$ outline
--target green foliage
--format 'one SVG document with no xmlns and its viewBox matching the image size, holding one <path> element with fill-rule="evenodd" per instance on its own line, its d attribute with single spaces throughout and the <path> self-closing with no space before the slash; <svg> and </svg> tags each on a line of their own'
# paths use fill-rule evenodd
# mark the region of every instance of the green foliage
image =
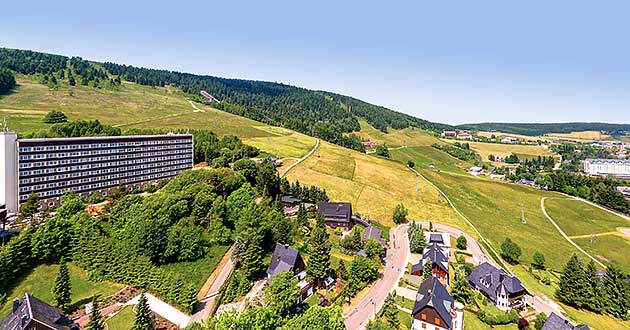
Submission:
<svg viewBox="0 0 630 330">
<path fill-rule="evenodd" d="M 388 158 L 390 157 L 388 146 L 385 144 L 381 144 L 383 145 L 378 145 L 376 146 L 375 151 L 376 155 Z"/>
<path fill-rule="evenodd" d="M 468 281 L 464 278 L 463 274 L 457 274 L 452 284 L 452 289 L 451 294 L 455 300 L 460 302 L 464 304 L 471 304 L 474 300 L 474 293 Z"/>
<path fill-rule="evenodd" d="M 58 216 L 65 218 L 69 218 L 75 214 L 85 209 L 85 204 L 82 197 L 78 195 L 72 191 L 66 191 L 61 197 L 61 205 L 56 211 Z"/>
<path fill-rule="evenodd" d="M 630 130 L 630 125 L 624 124 L 590 123 L 585 123 L 575 122 L 573 123 L 492 123 L 470 124 L 466 124 L 458 126 L 459 128 L 466 129 L 484 131 L 494 131 L 506 133 L 533 136 L 541 136 L 550 133 L 568 133 L 584 131 L 613 131 Z"/>
<path fill-rule="evenodd" d="M 92 308 L 90 314 L 89 321 L 87 325 L 87 330 L 105 330 L 105 324 L 102 316 L 100 312 L 98 301 L 96 297 L 93 297 L 91 303 L 92 301 Z"/>
<path fill-rule="evenodd" d="M 533 260 L 532 265 L 537 269 L 545 269 L 545 258 L 543 253 L 539 251 L 535 251 L 533 255 Z"/>
<path fill-rule="evenodd" d="M 428 246 L 425 238 L 423 229 L 421 225 L 417 224 L 413 221 L 409 226 L 407 230 L 408 240 L 409 238 L 410 251 L 413 253 L 422 253 L 424 249 Z"/>
<path fill-rule="evenodd" d="M 283 271 L 273 277 L 273 279 L 269 285 L 264 289 L 264 298 L 267 308 L 270 308 L 272 312 L 283 317 L 292 314 L 293 311 L 296 305 L 297 300 L 300 295 L 300 291 L 297 285 L 297 280 L 293 278 L 293 273 L 289 271 Z"/>
<path fill-rule="evenodd" d="M 401 203 L 400 203 L 395 206 L 393 213 L 393 220 L 395 224 L 399 224 L 404 222 L 407 220 L 406 218 L 408 214 L 408 211 L 405 206 Z"/>
<path fill-rule="evenodd" d="M 364 246 L 364 250 L 367 256 L 374 259 L 380 260 L 380 258 L 384 253 L 385 252 L 383 247 L 380 242 L 375 239 L 369 239 L 365 242 Z"/>
<path fill-rule="evenodd" d="M 490 325 L 501 325 L 506 324 L 517 323 L 519 319 L 519 315 L 516 309 L 512 309 L 508 314 L 500 310 L 493 305 L 489 305 L 489 308 L 486 308 L 486 310 L 481 310 L 477 313 L 477 317 L 483 322 Z"/>
<path fill-rule="evenodd" d="M 252 286 L 252 282 L 249 280 L 244 272 L 240 270 L 236 270 L 234 274 L 221 299 L 221 303 L 230 303 L 234 301 L 238 298 L 248 293 Z"/>
<path fill-rule="evenodd" d="M 70 251 L 73 236 L 72 225 L 68 220 L 58 217 L 53 217 L 37 228 L 32 236 L 32 251 L 33 255 L 40 260 L 50 262 L 55 262 L 68 255 Z"/>
<path fill-rule="evenodd" d="M 346 288 L 348 296 L 353 297 L 362 289 L 377 278 L 379 263 L 371 259 L 361 256 L 357 256 L 352 261 L 350 265 L 349 276 L 348 282 Z"/>
<path fill-rule="evenodd" d="M 415 167 L 415 163 L 411 160 L 408 160 L 407 162 L 407 166 L 410 168 L 414 168 Z"/>
<path fill-rule="evenodd" d="M 323 201 L 330 201 L 325 190 L 323 190 L 316 186 L 301 185 L 298 180 L 291 182 L 285 177 L 280 180 L 280 185 L 281 193 L 286 196 L 292 196 L 308 202 L 315 203 Z"/>
<path fill-rule="evenodd" d="M 433 268 L 433 262 L 430 260 L 432 259 L 426 259 L 424 262 L 422 274 L 422 280 L 424 281 L 428 279 L 432 276 L 433 276 L 432 272 Z"/>
<path fill-rule="evenodd" d="M 204 238 L 202 227 L 195 226 L 191 218 L 184 218 L 168 230 L 168 242 L 164 253 L 164 257 L 167 262 L 180 261 L 193 261 L 202 257 L 205 253 L 205 247 L 207 243 Z"/>
<path fill-rule="evenodd" d="M 28 196 L 28 197 L 26 201 L 20 205 L 19 213 L 19 217 L 22 219 L 30 217 L 36 213 L 37 213 L 39 206 L 39 195 L 33 193 Z"/>
<path fill-rule="evenodd" d="M 379 318 L 375 318 L 377 319 L 370 319 L 367 324 L 365 329 L 368 330 L 395 330 L 398 328 L 394 328 L 388 323 Z"/>
<path fill-rule="evenodd" d="M 443 151 L 452 156 L 461 160 L 466 161 L 471 161 L 479 159 L 479 155 L 469 148 L 470 147 L 468 143 L 461 144 L 457 142 L 452 145 L 448 144 L 442 145 L 436 143 L 432 144 L 433 148 Z"/>
<path fill-rule="evenodd" d="M 341 308 L 337 306 L 323 307 L 317 306 L 313 306 L 300 315 L 288 320 L 284 326 L 278 329 L 283 330 L 306 329 L 313 330 L 345 330 L 346 328 L 341 310 Z"/>
<path fill-rule="evenodd" d="M 504 242 L 501 245 L 501 252 L 500 254 L 503 259 L 512 264 L 518 264 L 520 256 L 522 252 L 519 246 L 510 239 L 506 238 Z"/>
<path fill-rule="evenodd" d="M 345 281 L 348 277 L 348 273 L 346 267 L 346 263 L 342 260 L 340 260 L 339 263 L 338 267 L 336 270 L 336 275 L 340 278 Z"/>
<path fill-rule="evenodd" d="M 150 313 L 148 302 L 146 296 L 143 291 L 140 296 L 138 304 L 136 308 L 136 315 L 132 329 L 133 330 L 155 330 L 155 321 L 153 317 Z"/>
<path fill-rule="evenodd" d="M 51 292 L 52 292 L 53 299 L 55 306 L 62 310 L 65 314 L 66 313 L 70 312 L 71 294 L 71 288 L 69 271 L 66 264 L 63 260 L 60 266 L 58 275 L 55 279 L 54 285 Z"/>
<path fill-rule="evenodd" d="M 605 312 L 618 318 L 625 320 L 630 319 L 630 316 L 627 311 L 630 310 L 630 283 L 627 282 L 627 275 L 625 275 L 614 265 L 607 268 L 602 284 L 605 289 L 602 296 L 603 300 L 603 307 Z"/>
<path fill-rule="evenodd" d="M 534 323 L 534 329 L 537 330 L 542 330 L 542 329 L 548 318 L 547 317 L 545 313 L 538 313 L 536 316 Z"/>
<path fill-rule="evenodd" d="M 9 70 L 0 66 L 0 94 L 4 94 L 8 92 L 15 87 L 16 83 L 15 78 L 12 72 Z"/>
<path fill-rule="evenodd" d="M 342 239 L 340 243 L 340 246 L 345 249 L 351 251 L 356 252 L 362 249 L 362 232 L 363 228 L 360 226 L 354 226 L 351 233 Z"/>
<path fill-rule="evenodd" d="M 307 265 L 307 273 L 317 280 L 324 279 L 330 273 L 330 255 L 331 245 L 327 231 L 325 226 L 323 217 L 319 214 L 315 228 L 312 230 L 309 242 L 311 250 L 309 262 Z"/>
<path fill-rule="evenodd" d="M 32 267 L 33 261 L 31 249 L 31 230 L 25 230 L 13 238 L 0 249 L 0 292 L 9 292 L 9 288 L 25 273 Z M 0 294 L 0 303 L 3 303 L 2 294 Z"/>
<path fill-rule="evenodd" d="M 67 117 L 63 112 L 56 110 L 52 110 L 45 115 L 43 119 L 43 122 L 48 124 L 52 124 L 63 123 L 68 121 Z"/>
<path fill-rule="evenodd" d="M 395 300 L 396 294 L 394 290 L 388 294 L 384 302 L 383 313 L 386 319 L 388 324 L 390 325 L 392 329 L 398 329 L 400 326 L 400 321 L 398 316 L 399 312 L 398 308 L 396 307 Z"/>
<path fill-rule="evenodd" d="M 462 235 L 458 237 L 456 241 L 456 248 L 461 250 L 465 250 L 467 247 L 467 239 Z"/>
<path fill-rule="evenodd" d="M 630 200 L 625 199 L 622 193 L 618 191 L 615 187 L 626 184 L 613 178 L 598 178 L 580 175 L 566 171 L 559 171 L 551 174 L 549 178 L 551 182 L 550 189 L 566 193 L 573 196 L 579 196 L 594 202 L 624 213 L 630 213 Z"/>
</svg>

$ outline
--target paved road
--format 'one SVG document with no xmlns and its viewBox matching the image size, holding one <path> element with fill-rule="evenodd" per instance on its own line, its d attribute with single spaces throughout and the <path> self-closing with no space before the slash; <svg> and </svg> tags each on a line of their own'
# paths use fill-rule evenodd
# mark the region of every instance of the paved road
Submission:
<svg viewBox="0 0 630 330">
<path fill-rule="evenodd" d="M 387 252 L 386 263 L 382 274 L 359 304 L 345 316 L 345 323 L 348 329 L 364 329 L 368 321 L 376 312 L 382 308 L 385 298 L 397 285 L 399 279 L 404 273 L 407 261 L 409 257 L 409 246 L 406 233 L 408 225 L 404 224 L 395 228 L 390 231 L 390 245 Z"/>
<path fill-rule="evenodd" d="M 316 138 L 316 143 L 314 146 L 307 154 L 300 158 L 294 163 L 288 166 L 280 175 L 280 177 L 284 177 L 291 169 L 312 155 L 319 146 L 320 144 L 320 140 Z"/>
<path fill-rule="evenodd" d="M 210 317 L 216 303 L 217 303 L 218 293 L 221 287 L 229 277 L 234 267 L 234 262 L 229 258 L 220 269 L 215 270 L 218 274 L 210 287 L 203 300 L 199 303 L 197 308 L 191 318 L 189 323 L 200 322 L 204 322 Z M 231 254 L 232 249 L 230 249 L 226 255 Z"/>
<path fill-rule="evenodd" d="M 170 305 L 149 293 L 145 293 L 150 310 L 151 310 L 162 317 L 181 328 L 183 328 L 188 325 L 191 318 L 190 316 L 178 310 L 174 307 Z M 139 299 L 140 295 L 139 295 L 124 304 L 129 305 L 134 305 L 138 304 Z"/>
<path fill-rule="evenodd" d="M 540 202 L 541 208 L 542 211 L 545 216 L 557 230 L 565 239 L 577 249 L 585 255 L 587 256 L 602 267 L 605 268 L 607 267 L 601 262 L 584 250 L 570 239 L 566 234 L 548 214 L 546 211 L 544 204 L 546 197 L 542 197 Z"/>
</svg>

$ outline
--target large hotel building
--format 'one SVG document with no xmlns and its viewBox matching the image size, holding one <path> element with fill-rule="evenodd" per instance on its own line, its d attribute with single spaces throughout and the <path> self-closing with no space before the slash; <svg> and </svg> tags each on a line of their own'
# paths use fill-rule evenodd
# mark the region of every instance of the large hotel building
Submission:
<svg viewBox="0 0 630 330">
<path fill-rule="evenodd" d="M 9 213 L 16 213 L 23 202 L 33 193 L 39 195 L 42 206 L 58 206 L 60 196 L 68 189 L 85 196 L 94 193 L 106 195 L 111 188 L 122 185 L 129 189 L 143 188 L 146 184 L 172 178 L 180 173 L 193 168 L 193 136 L 189 134 L 169 134 L 165 135 L 58 138 L 18 139 L 16 132 L 0 131 L 0 205 L 5 204 Z"/>
<path fill-rule="evenodd" d="M 587 159 L 582 162 L 585 173 L 590 175 L 601 176 L 610 175 L 621 178 L 630 178 L 630 160 L 614 159 Z"/>
</svg>

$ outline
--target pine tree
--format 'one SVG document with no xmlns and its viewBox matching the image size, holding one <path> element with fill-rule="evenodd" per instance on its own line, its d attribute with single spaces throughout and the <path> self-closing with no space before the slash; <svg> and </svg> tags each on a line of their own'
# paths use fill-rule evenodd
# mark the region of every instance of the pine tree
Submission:
<svg viewBox="0 0 630 330">
<path fill-rule="evenodd" d="M 396 296 L 395 292 L 390 292 L 386 298 L 384 304 L 383 311 L 388 324 L 392 326 L 393 329 L 399 329 L 400 325 L 400 321 L 398 317 L 399 310 L 396 306 L 395 301 L 395 296 Z"/>
<path fill-rule="evenodd" d="M 583 293 L 586 289 L 587 285 L 585 273 L 581 262 L 578 258 L 576 254 L 573 254 L 565 266 L 560 279 L 559 288 L 556 293 L 559 299 L 570 305 L 577 307 L 582 307 L 585 303 L 583 299 L 584 298 Z"/>
<path fill-rule="evenodd" d="M 614 316 L 625 320 L 630 319 L 630 314 L 628 314 L 628 310 L 630 310 L 630 283 L 625 282 L 626 278 L 616 266 L 612 265 L 607 268 L 603 281 L 605 293 L 604 300 L 604 310 L 608 313 Z"/>
<path fill-rule="evenodd" d="M 310 242 L 312 253 L 307 266 L 307 273 L 318 281 L 325 278 L 328 275 L 330 267 L 330 252 L 331 246 L 328 233 L 327 233 L 324 221 L 323 216 L 319 215 L 317 219 L 317 223 L 311 234 Z"/>
<path fill-rule="evenodd" d="M 593 260 L 591 260 L 587 266 L 585 270 L 585 277 L 588 283 L 587 288 L 586 286 L 587 291 L 585 292 L 587 303 L 586 301 L 586 306 L 590 309 L 598 312 L 602 310 L 603 294 L 603 289 L 599 282 L 601 282 L 597 274 L 597 269 Z"/>
<path fill-rule="evenodd" d="M 90 313 L 90 316 L 89 321 L 87 325 L 87 330 L 104 330 L 105 328 L 104 321 L 100 312 L 97 298 L 93 296 L 92 301 L 92 309 Z"/>
<path fill-rule="evenodd" d="M 259 275 L 260 271 L 264 268 L 263 257 L 264 251 L 257 242 L 252 241 L 248 243 L 242 262 L 242 268 L 249 280 L 253 280 Z"/>
<path fill-rule="evenodd" d="M 139 299 L 139 302 L 136 309 L 136 315 L 132 330 L 155 330 L 155 321 L 152 315 L 150 314 L 148 302 L 146 296 L 144 292 L 142 292 Z"/>
<path fill-rule="evenodd" d="M 336 271 L 338 278 L 342 278 L 340 279 L 345 280 L 348 278 L 347 268 L 346 270 L 345 262 L 342 260 L 340 260 L 339 265 Z"/>
<path fill-rule="evenodd" d="M 300 226 L 305 227 L 303 226 L 308 226 L 308 221 L 307 212 L 303 204 L 300 204 L 297 214 L 297 222 Z"/>
<path fill-rule="evenodd" d="M 71 297 L 71 288 L 69 271 L 65 261 L 62 260 L 57 277 L 56 277 L 52 291 L 53 299 L 55 306 L 62 310 L 64 313 L 68 313 L 70 311 Z"/>
<path fill-rule="evenodd" d="M 429 257 L 425 262 L 423 267 L 423 271 L 422 276 L 423 281 L 426 280 L 432 276 L 432 269 L 433 263 Z"/>
</svg>

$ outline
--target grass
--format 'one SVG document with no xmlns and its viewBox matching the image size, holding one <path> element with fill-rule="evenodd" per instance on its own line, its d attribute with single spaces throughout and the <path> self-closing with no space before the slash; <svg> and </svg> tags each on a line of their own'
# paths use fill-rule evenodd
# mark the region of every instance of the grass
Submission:
<svg viewBox="0 0 630 330">
<path fill-rule="evenodd" d="M 401 307 L 411 310 L 413 310 L 413 309 L 415 302 L 402 296 L 398 296 L 398 294 L 395 299 L 396 304 Z"/>
<path fill-rule="evenodd" d="M 606 140 L 611 139 L 611 135 L 603 134 L 599 131 L 580 131 L 582 132 L 560 133 L 552 133 L 546 134 L 546 136 L 567 139 L 584 140 L 588 141 L 599 140 Z"/>
<path fill-rule="evenodd" d="M 410 329 L 412 325 L 413 320 L 413 316 L 412 315 L 401 310 L 399 310 L 398 317 L 400 321 L 401 327 L 403 329 Z"/>
<path fill-rule="evenodd" d="M 212 246 L 207 251 L 206 256 L 198 260 L 191 262 L 181 262 L 166 264 L 159 267 L 163 269 L 180 275 L 186 282 L 194 285 L 198 292 L 201 288 L 206 280 L 217 266 L 229 248 L 229 246 Z"/>
<path fill-rule="evenodd" d="M 560 198 L 545 199 L 545 208 L 548 213 L 556 222 L 568 236 L 587 235 L 613 232 L 617 232 L 617 228 L 622 227 L 630 227 L 630 221 L 616 215 L 584 202 L 570 198 L 564 197 Z"/>
<path fill-rule="evenodd" d="M 108 330 L 129 330 L 132 328 L 135 318 L 135 314 L 133 311 L 132 306 L 125 306 L 115 315 L 106 321 Z"/>
<path fill-rule="evenodd" d="M 33 295 L 37 298 L 47 303 L 52 304 L 53 298 L 51 292 L 55 279 L 58 273 L 59 265 L 55 264 L 43 264 L 36 267 L 25 275 L 20 281 L 18 285 L 14 287 L 7 292 L 7 301 L 0 311 L 1 316 L 7 315 L 11 308 L 13 298 L 20 297 L 27 292 Z M 89 301 L 93 295 L 99 295 L 103 297 L 111 295 L 122 289 L 123 285 L 106 282 L 95 283 L 88 280 L 86 272 L 73 264 L 69 263 L 68 267 L 70 271 L 71 285 L 71 296 L 73 305 L 77 308 Z"/>
<path fill-rule="evenodd" d="M 392 213 L 396 204 L 403 203 L 409 210 L 409 218 L 419 220 L 433 220 L 464 229 L 470 229 L 454 212 L 432 186 L 420 179 L 416 180 L 416 176 L 406 166 L 394 161 L 364 154 L 334 145 L 322 141 L 318 151 L 287 174 L 288 179 L 297 180 L 304 184 L 316 185 L 325 189 L 332 201 L 347 201 L 353 203 L 353 210 L 381 223 L 388 226 L 393 226 Z M 416 193 L 416 182 L 418 189 Z"/>
<path fill-rule="evenodd" d="M 435 134 L 422 129 L 409 128 L 398 130 L 390 129 L 388 133 L 384 133 L 376 129 L 363 119 L 359 119 L 361 130 L 353 133 L 365 139 L 380 144 L 387 144 L 389 148 L 394 148 L 402 146 L 429 146 L 440 141 Z"/>
<path fill-rule="evenodd" d="M 412 146 L 394 150 L 390 150 L 390 154 L 392 159 L 399 161 L 404 164 L 409 160 L 414 161 L 416 169 L 424 168 L 425 169 L 429 168 L 429 163 L 433 163 L 435 169 L 448 172 L 459 173 L 465 173 L 464 169 L 473 165 L 468 162 L 460 160 L 445 153 L 430 146 Z"/>
<path fill-rule="evenodd" d="M 630 252 L 630 240 L 616 235 L 594 237 L 592 244 L 590 238 L 571 239 L 577 244 L 593 256 L 601 261 L 605 264 L 613 264 L 619 267 L 626 274 L 630 273 Z M 588 262 L 591 260 L 583 259 Z"/>
<path fill-rule="evenodd" d="M 471 312 L 464 310 L 464 330 L 487 330 L 489 327 L 489 325 L 479 320 L 475 314 Z M 493 327 L 493 329 L 504 330 L 511 330 L 518 329 L 518 326 L 515 324 L 509 324 L 507 325 L 498 325 Z"/>
<path fill-rule="evenodd" d="M 555 154 L 544 146 L 534 145 L 505 144 L 495 143 L 473 142 L 466 142 L 470 144 L 471 149 L 478 153 L 484 161 L 488 160 L 488 156 L 491 155 L 506 157 L 514 153 L 521 159 L 531 159 L 540 156 L 555 156 Z M 452 143 L 457 142 L 456 140 L 443 140 L 441 141 Z"/>
</svg>

